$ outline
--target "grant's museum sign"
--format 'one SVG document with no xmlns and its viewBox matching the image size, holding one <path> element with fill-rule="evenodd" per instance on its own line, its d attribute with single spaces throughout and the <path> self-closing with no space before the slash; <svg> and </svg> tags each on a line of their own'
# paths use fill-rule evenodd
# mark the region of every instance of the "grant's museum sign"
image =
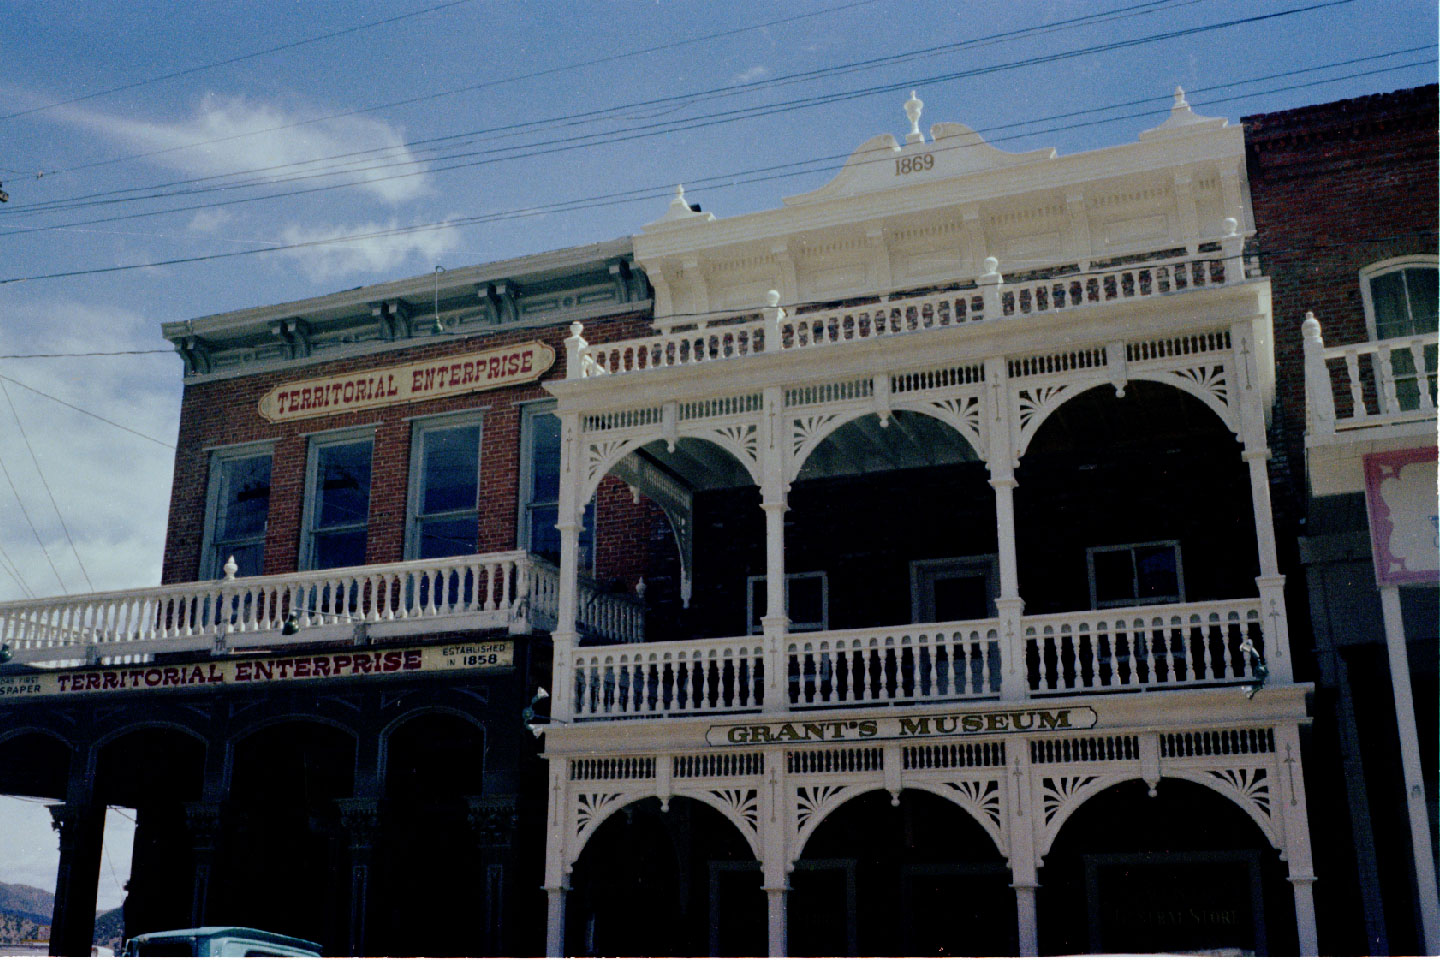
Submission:
<svg viewBox="0 0 1440 960">
<path fill-rule="evenodd" d="M 1090 706 L 1063 706 L 1054 708 L 999 711 L 959 711 L 907 717 L 888 717 L 853 719 L 802 720 L 711 726 L 705 739 L 712 746 L 818 742 L 847 742 L 1027 732 L 1045 732 L 1094 728 L 1098 720 L 1096 712 Z"/>
<path fill-rule="evenodd" d="M 266 393 L 258 403 L 260 415 L 270 422 L 284 422 L 482 391 L 536 380 L 555 363 L 555 351 L 545 343 L 534 341 L 495 349 L 348 374 L 283 383 Z"/>
<path fill-rule="evenodd" d="M 1377 579 L 1382 587 L 1440 580 L 1440 518 L 1437 514 L 1437 463 L 1436 448 L 1404 450 L 1367 455 L 1364 459 L 1367 503 Z"/>
</svg>

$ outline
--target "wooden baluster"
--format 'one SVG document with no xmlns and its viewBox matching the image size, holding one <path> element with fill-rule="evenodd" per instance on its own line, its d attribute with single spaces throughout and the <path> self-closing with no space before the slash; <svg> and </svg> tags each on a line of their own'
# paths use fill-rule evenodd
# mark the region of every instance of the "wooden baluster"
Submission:
<svg viewBox="0 0 1440 960">
<path fill-rule="evenodd" d="M 1358 352 L 1348 349 L 1344 354 L 1344 358 L 1348 377 L 1352 404 L 1352 411 L 1351 416 L 1356 419 L 1363 419 L 1370 415 L 1363 396 L 1363 385 L 1360 377 Z"/>
<path fill-rule="evenodd" d="M 1416 375 L 1416 383 L 1418 391 L 1418 410 L 1430 412 L 1435 410 L 1435 402 L 1430 393 L 1430 374 L 1426 366 L 1424 354 L 1424 343 L 1417 339 L 1410 344 L 1410 350 Z"/>
<path fill-rule="evenodd" d="M 1198 646 L 1198 655 L 1193 679 L 1197 681 L 1204 681 L 1218 678 L 1212 676 L 1210 643 L 1209 638 L 1201 625 L 1197 616 L 1192 614 L 1189 621 L 1190 646 Z"/>
<path fill-rule="evenodd" d="M 1371 355 L 1372 368 L 1377 379 L 1378 386 L 1379 414 L 1389 415 L 1401 412 L 1397 392 L 1397 386 L 1394 369 L 1394 359 L 1395 351 L 1388 345 L 1381 343 Z"/>
</svg>

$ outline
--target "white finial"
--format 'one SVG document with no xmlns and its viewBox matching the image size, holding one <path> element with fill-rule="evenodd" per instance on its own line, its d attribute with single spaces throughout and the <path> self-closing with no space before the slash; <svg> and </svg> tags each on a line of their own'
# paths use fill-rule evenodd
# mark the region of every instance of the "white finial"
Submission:
<svg viewBox="0 0 1440 960">
<path fill-rule="evenodd" d="M 584 329 L 582 323 L 578 321 L 574 321 L 570 324 L 569 329 L 572 337 L 579 338 Z"/>
<path fill-rule="evenodd" d="M 1238 233 L 1238 222 L 1236 218 L 1228 217 L 1222 221 L 1222 226 L 1224 230 L 1224 236 L 1229 237 L 1235 237 Z"/>
<path fill-rule="evenodd" d="M 780 301 L 780 295 L 778 291 L 773 289 L 766 292 L 766 305 L 773 308 L 778 306 Z"/>
<path fill-rule="evenodd" d="M 906 144 L 924 142 L 924 135 L 920 132 L 919 123 L 923 102 L 918 99 L 916 91 L 912 90 L 910 98 L 903 106 L 911 125 L 910 131 L 906 137 Z"/>
<path fill-rule="evenodd" d="M 1188 107 L 1188 103 L 1186 99 L 1184 89 L 1178 85 L 1175 89 L 1173 108 L 1177 108 Z"/>
<path fill-rule="evenodd" d="M 675 194 L 670 203 L 670 208 L 672 212 L 676 212 L 687 214 L 692 212 L 689 204 L 686 198 L 682 184 L 677 184 L 675 190 Z"/>
<path fill-rule="evenodd" d="M 1320 339 L 1320 326 L 1314 315 L 1313 311 L 1307 311 L 1302 326 L 1302 335 L 1305 339 L 1319 341 Z"/>
<path fill-rule="evenodd" d="M 224 575 L 223 579 L 226 581 L 233 581 L 238 570 L 238 566 L 233 556 L 231 554 L 222 568 Z"/>
<path fill-rule="evenodd" d="M 638 580 L 635 588 L 635 592 L 638 598 L 643 601 L 648 588 L 642 575 Z"/>
<path fill-rule="evenodd" d="M 994 275 L 998 273 L 998 258 L 991 256 L 984 259 L 984 271 L 986 276 Z"/>
</svg>

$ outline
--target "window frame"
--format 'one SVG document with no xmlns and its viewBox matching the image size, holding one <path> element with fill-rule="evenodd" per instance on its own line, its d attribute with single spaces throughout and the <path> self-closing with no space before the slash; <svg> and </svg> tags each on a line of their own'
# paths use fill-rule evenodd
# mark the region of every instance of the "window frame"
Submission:
<svg viewBox="0 0 1440 960">
<path fill-rule="evenodd" d="M 1186 595 L 1183 572 L 1183 561 L 1180 541 L 1176 539 L 1165 539 L 1086 547 L 1086 557 L 1091 610 L 1114 609 L 1126 607 L 1186 603 Z M 1174 556 L 1177 594 L 1150 598 L 1139 598 L 1139 569 L 1134 557 L 1135 548 L 1170 547 Z M 1131 554 L 1133 599 L 1098 601 L 1097 588 L 1094 557 L 1099 553 L 1118 552 L 1127 549 Z"/>
<path fill-rule="evenodd" d="M 207 486 L 198 579 L 202 581 L 218 579 L 224 576 L 223 567 L 225 561 L 215 551 L 221 544 L 241 541 L 217 541 L 215 527 L 221 492 L 220 487 L 221 468 L 223 464 L 267 455 L 271 462 L 271 482 L 273 491 L 275 440 L 264 440 L 230 445 L 209 449 Z M 265 538 L 268 533 L 268 507 L 266 523 L 258 542 L 262 549 L 262 576 Z"/>
<path fill-rule="evenodd" d="M 1440 270 L 1440 256 L 1429 254 L 1409 254 L 1375 262 L 1359 269 L 1359 280 L 1368 338 L 1370 342 L 1380 342 L 1371 284 L 1378 278 L 1410 268 L 1426 268 Z M 1410 318 L 1413 323 L 1413 312 Z M 1416 335 L 1412 333 L 1403 336 Z"/>
<path fill-rule="evenodd" d="M 357 524 L 342 528 L 328 528 L 325 532 L 337 532 L 356 527 L 364 529 L 367 536 L 366 557 L 368 561 L 368 539 L 370 512 L 373 507 L 374 467 L 375 444 L 377 429 L 375 424 L 308 434 L 307 439 L 306 468 L 301 521 L 299 552 L 297 559 L 297 570 L 304 572 L 318 569 L 314 564 L 315 531 L 313 525 L 315 510 L 315 490 L 320 450 L 325 447 L 341 445 L 362 441 L 369 441 L 371 460 L 371 481 L 367 496 L 366 518 L 363 525 Z"/>
<path fill-rule="evenodd" d="M 485 412 L 485 408 L 411 419 L 410 453 L 407 482 L 406 519 L 404 546 L 404 556 L 407 561 L 420 558 L 421 520 L 473 515 L 476 523 L 476 551 L 479 551 L 479 505 L 482 492 L 481 478 L 483 466 Z M 475 504 L 468 510 L 451 510 L 421 517 L 420 509 L 424 438 L 427 433 L 474 426 L 477 430 L 476 453 Z"/>
<path fill-rule="evenodd" d="M 516 404 L 521 408 L 518 462 L 516 548 L 531 554 L 533 535 L 531 514 L 535 505 L 533 461 L 535 428 L 534 421 L 543 415 L 556 416 L 557 401 L 541 399 Z M 579 573 L 594 576 L 598 515 L 598 497 L 592 497 L 585 507 L 591 514 L 591 542 L 587 557 L 585 553 L 583 539 L 584 531 L 582 510 L 581 550 L 582 560 Z M 553 501 L 541 501 L 540 506 L 550 506 Z M 558 515 L 558 499 L 553 502 Z"/>
<path fill-rule="evenodd" d="M 785 574 L 785 605 L 788 619 L 790 604 L 790 583 L 795 580 L 818 578 L 821 586 L 821 621 L 790 622 L 787 627 L 787 632 L 821 632 L 829 629 L 829 604 L 828 573 L 823 570 L 813 570 Z M 755 584 L 765 584 L 766 574 L 748 576 L 746 580 L 746 615 L 747 635 L 760 635 L 764 629 L 761 618 L 756 616 L 755 605 Z"/>
<path fill-rule="evenodd" d="M 935 605 L 934 586 L 938 574 L 948 572 L 975 571 L 984 575 L 987 598 L 987 613 L 983 619 L 992 619 L 998 616 L 997 603 L 999 591 L 999 559 L 997 553 L 988 553 L 954 557 L 932 558 L 909 561 L 912 623 L 933 622 L 924 616 L 927 598 L 929 607 L 933 611 Z"/>
</svg>

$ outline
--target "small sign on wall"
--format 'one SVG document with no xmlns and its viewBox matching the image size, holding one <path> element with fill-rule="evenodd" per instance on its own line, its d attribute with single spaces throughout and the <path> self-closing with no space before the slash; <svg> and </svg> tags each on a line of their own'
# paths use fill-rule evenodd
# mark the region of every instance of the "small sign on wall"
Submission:
<svg viewBox="0 0 1440 960">
<path fill-rule="evenodd" d="M 1371 454 L 1364 458 L 1367 505 L 1377 581 L 1382 586 L 1435 582 L 1440 578 L 1440 518 L 1437 514 L 1437 450 L 1432 447 Z"/>
<path fill-rule="evenodd" d="M 259 414 L 270 422 L 284 422 L 441 398 L 534 381 L 554 365 L 555 352 L 548 344 L 534 341 L 507 347 L 336 376 L 284 383 L 270 390 L 259 400 Z"/>
</svg>

